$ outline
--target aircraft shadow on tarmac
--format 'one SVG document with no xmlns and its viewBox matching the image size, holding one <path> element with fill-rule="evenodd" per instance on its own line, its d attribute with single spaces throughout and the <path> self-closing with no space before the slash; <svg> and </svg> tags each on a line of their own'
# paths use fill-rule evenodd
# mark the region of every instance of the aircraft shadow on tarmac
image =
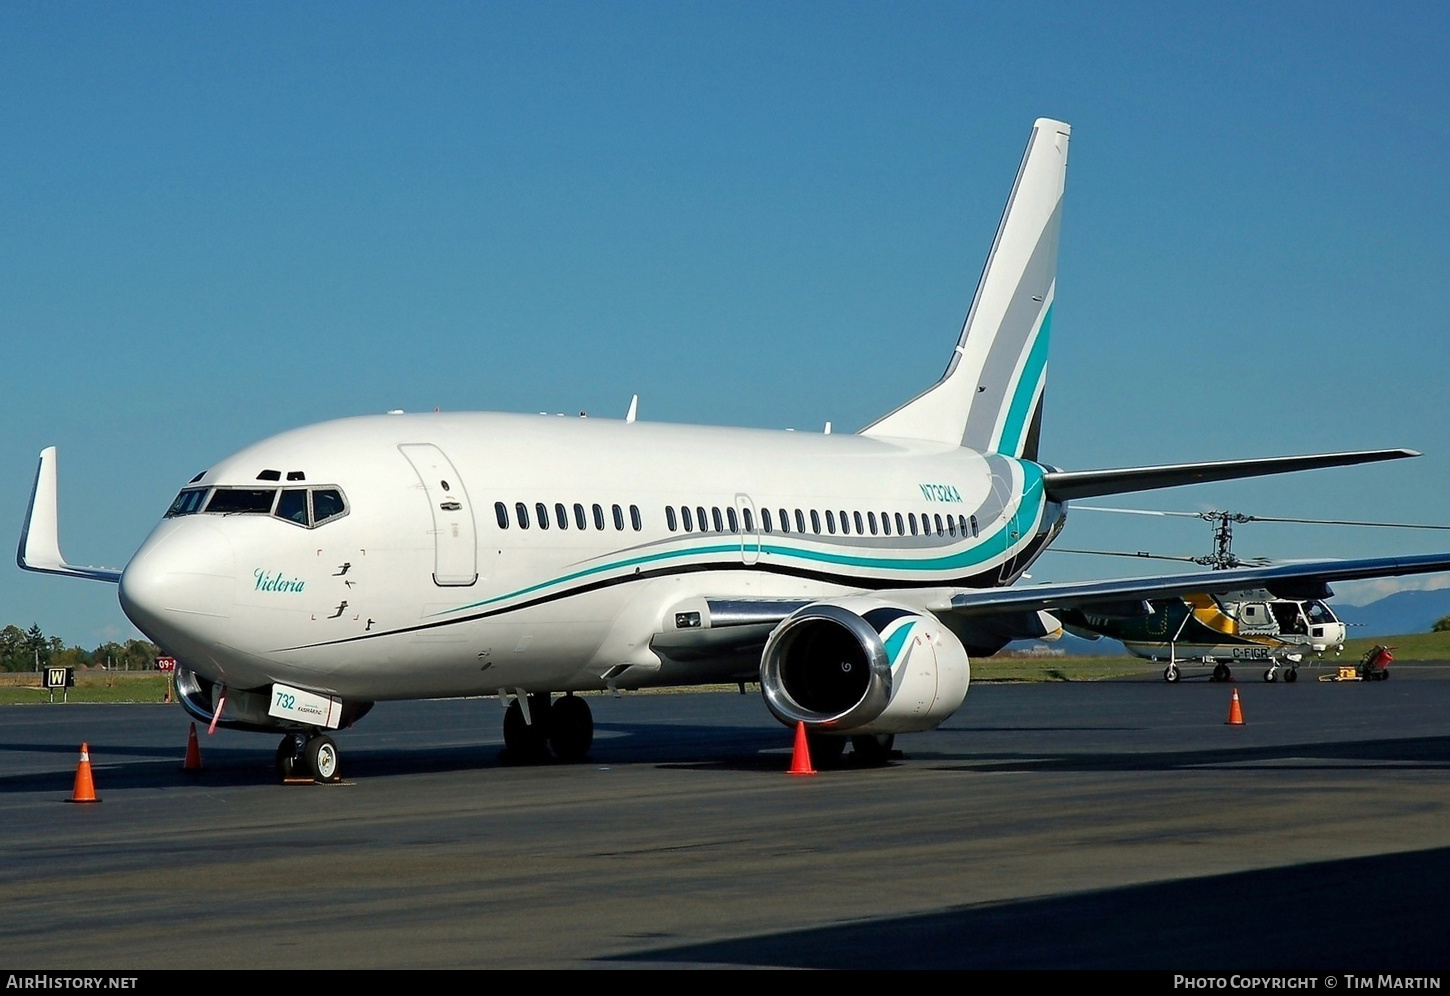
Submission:
<svg viewBox="0 0 1450 996">
<path fill-rule="evenodd" d="M 1291 769 L 1297 771 L 1393 765 L 1396 770 L 1450 768 L 1450 737 L 1411 738 L 1184 750 L 1105 751 L 1101 752 L 932 750 L 908 742 L 892 756 L 930 766 L 932 770 L 963 773 L 1084 771 L 1133 772 L 1247 766 L 1256 770 Z M 610 723 L 597 726 L 600 735 L 583 765 L 650 765 L 673 770 L 779 771 L 789 764 L 790 734 L 761 727 L 715 725 L 706 727 Z M 204 770 L 190 777 L 179 773 L 184 748 L 89 743 L 99 785 L 113 790 L 170 786 L 187 776 L 212 785 L 266 784 L 275 780 L 270 740 L 265 748 L 209 745 L 202 739 Z M 349 780 L 396 775 L 455 772 L 512 766 L 512 761 L 497 742 L 440 746 L 351 747 L 343 740 L 343 776 Z M 52 790 L 71 776 L 78 748 L 47 743 L 0 743 L 0 753 L 42 753 L 66 759 L 64 770 L 33 771 L 0 776 L 0 794 Z M 855 766 L 849 753 L 836 766 L 848 769 Z"/>
<path fill-rule="evenodd" d="M 1208 970 L 1257 971 L 1441 973 L 1447 961 L 1441 912 L 1450 882 L 1450 847 L 1333 861 L 955 909 L 633 953 L 604 961 L 666 965 L 703 964 L 852 969 L 1151 969 L 1188 973 Z"/>
</svg>

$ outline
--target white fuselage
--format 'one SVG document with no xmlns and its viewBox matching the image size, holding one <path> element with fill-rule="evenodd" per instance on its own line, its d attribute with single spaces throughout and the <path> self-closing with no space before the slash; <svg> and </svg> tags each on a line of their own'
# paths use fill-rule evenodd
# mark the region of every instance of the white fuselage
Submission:
<svg viewBox="0 0 1450 996">
<path fill-rule="evenodd" d="M 335 489 L 345 497 L 345 512 L 311 527 L 268 513 L 182 514 L 165 517 L 128 566 L 121 583 L 122 605 L 136 625 L 202 676 L 237 689 L 277 682 L 348 698 L 368 700 L 491 693 L 502 688 L 557 691 L 744 677 L 737 662 L 693 666 L 687 676 L 672 674 L 648 646 L 671 609 L 692 598 L 817 598 L 854 591 L 1007 583 L 1017 577 L 1061 524 L 1062 508 L 1045 500 L 1037 464 L 938 443 L 783 431 L 731 429 L 527 415 L 434 413 L 345 419 L 282 433 L 222 461 L 187 487 L 266 490 Z"/>
</svg>

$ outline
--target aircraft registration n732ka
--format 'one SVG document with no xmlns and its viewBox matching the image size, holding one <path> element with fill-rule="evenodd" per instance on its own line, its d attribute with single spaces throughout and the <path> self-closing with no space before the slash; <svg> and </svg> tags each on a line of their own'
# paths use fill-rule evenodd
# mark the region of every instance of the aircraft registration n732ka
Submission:
<svg viewBox="0 0 1450 996">
<path fill-rule="evenodd" d="M 1069 133 L 1066 123 L 1037 120 L 962 330 L 939 382 L 855 434 L 826 434 L 491 413 L 392 414 L 349 418 L 284 432 L 220 461 L 188 482 L 123 571 L 69 565 L 59 551 L 54 448 L 43 450 L 17 557 L 21 568 L 119 583 L 120 606 L 139 629 L 176 658 L 181 704 L 203 722 L 282 735 L 276 758 L 280 774 L 337 778 L 340 752 L 329 731 L 350 726 L 380 700 L 497 694 L 504 702 L 505 753 L 514 759 L 580 759 L 594 739 L 586 690 L 759 681 L 767 709 L 789 727 L 803 722 L 820 761 L 840 755 L 848 740 L 861 764 L 883 760 L 895 734 L 934 729 L 965 702 L 972 658 L 1060 629 L 1053 610 L 1127 616 L 1150 613 L 1147 599 L 1264 587 L 1279 597 L 1325 598 L 1330 581 L 1450 570 L 1450 555 L 1324 562 L 1087 582 L 1013 586 L 1062 529 L 1070 500 L 1416 455 L 1397 449 L 1089 471 L 1060 470 L 1038 459 Z"/>
</svg>

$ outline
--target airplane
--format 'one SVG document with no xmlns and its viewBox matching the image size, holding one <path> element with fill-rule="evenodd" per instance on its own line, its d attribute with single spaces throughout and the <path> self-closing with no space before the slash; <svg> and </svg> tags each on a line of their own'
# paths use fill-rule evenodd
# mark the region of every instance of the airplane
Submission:
<svg viewBox="0 0 1450 996">
<path fill-rule="evenodd" d="M 767 710 L 787 728 L 804 728 L 819 764 L 840 760 L 849 739 L 857 766 L 887 763 L 897 734 L 935 729 L 965 702 L 972 658 L 1059 628 L 1053 613 L 1075 609 L 1128 617 L 1145 614 L 1148 599 L 1257 586 L 1285 596 L 1325 598 L 1332 581 L 1447 570 L 1450 554 L 1246 568 L 1213 573 L 1014 586 L 1063 528 L 1071 500 L 1414 456 L 1401 448 L 1071 472 L 1038 461 L 1070 126 L 1047 118 L 1036 121 L 965 322 L 939 381 L 852 435 L 498 413 L 396 413 L 345 418 L 280 433 L 217 462 L 188 481 L 123 570 L 70 565 L 58 543 L 56 449 L 42 450 L 16 560 L 23 569 L 116 583 L 123 612 L 175 659 L 180 704 L 204 724 L 282 735 L 275 757 L 278 776 L 336 781 L 341 767 L 335 732 L 361 720 L 378 700 L 495 695 L 505 705 L 503 757 L 521 762 L 582 759 L 595 731 L 585 691 L 758 681 Z"/>
<path fill-rule="evenodd" d="M 1233 681 L 1232 662 L 1265 662 L 1264 682 L 1276 682 L 1283 667 L 1285 682 L 1296 682 L 1298 666 L 1306 659 L 1342 653 L 1348 630 L 1324 599 L 1315 598 L 1278 598 L 1263 587 L 1233 592 L 1188 594 L 1176 599 L 1150 599 L 1151 613 L 1133 618 L 1105 616 L 1078 609 L 1059 614 L 1065 630 L 1091 641 L 1105 636 L 1119 640 L 1132 655 L 1165 663 L 1164 681 L 1178 682 L 1183 666 L 1199 663 L 1212 667 L 1211 681 Z M 1149 553 L 1056 548 L 1053 552 L 1194 562 L 1217 571 L 1254 564 L 1266 565 L 1272 562 L 1261 557 L 1247 562 L 1233 553 L 1233 525 L 1258 522 L 1445 531 L 1450 526 L 1434 524 L 1264 516 L 1221 510 L 1191 512 L 1079 505 L 1080 510 L 1162 517 L 1197 518 L 1213 525 L 1213 551 L 1205 556 L 1193 557 Z"/>
</svg>

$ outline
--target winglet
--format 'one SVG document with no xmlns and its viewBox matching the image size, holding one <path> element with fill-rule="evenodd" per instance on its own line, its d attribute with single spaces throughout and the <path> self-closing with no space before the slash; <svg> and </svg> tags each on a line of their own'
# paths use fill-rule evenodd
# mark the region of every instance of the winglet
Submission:
<svg viewBox="0 0 1450 996">
<path fill-rule="evenodd" d="M 626 423 L 633 423 L 637 420 L 638 404 L 638 394 L 632 395 L 632 398 L 625 419 Z"/>
<path fill-rule="evenodd" d="M 58 535 L 56 448 L 52 445 L 41 451 L 36 476 L 17 551 L 17 563 L 20 568 L 31 571 L 81 577 L 115 583 L 119 582 L 122 572 L 108 568 L 78 567 L 67 564 L 60 550 Z"/>
</svg>

